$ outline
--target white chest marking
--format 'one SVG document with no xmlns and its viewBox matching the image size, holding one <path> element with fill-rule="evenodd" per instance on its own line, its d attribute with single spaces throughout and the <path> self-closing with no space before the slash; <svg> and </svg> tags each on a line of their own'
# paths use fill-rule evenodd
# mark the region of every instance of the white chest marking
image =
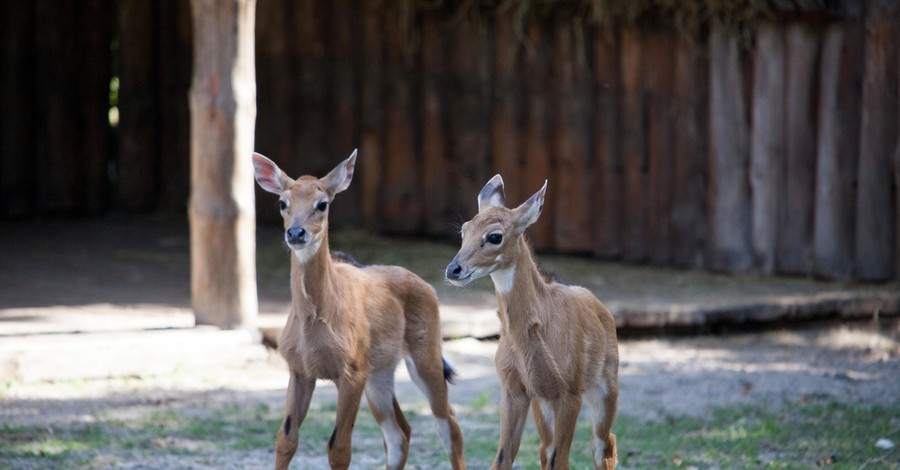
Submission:
<svg viewBox="0 0 900 470">
<path fill-rule="evenodd" d="M 505 294 L 509 293 L 512 289 L 514 283 L 515 273 L 515 267 L 514 265 L 507 268 L 498 270 L 491 273 L 491 277 L 498 292 Z"/>
</svg>

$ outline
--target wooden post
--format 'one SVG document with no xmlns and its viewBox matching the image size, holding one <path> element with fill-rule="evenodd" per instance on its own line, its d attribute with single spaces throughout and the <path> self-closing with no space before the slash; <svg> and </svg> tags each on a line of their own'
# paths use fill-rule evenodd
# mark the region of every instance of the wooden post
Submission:
<svg viewBox="0 0 900 470">
<path fill-rule="evenodd" d="M 620 84 L 619 75 L 619 51 L 620 43 L 618 30 L 608 34 L 598 27 L 594 37 L 596 96 L 594 154 L 595 160 L 593 176 L 594 201 L 593 254 L 605 258 L 619 258 L 622 253 L 622 186 L 622 178 L 619 145 L 619 122 L 618 101 Z"/>
<path fill-rule="evenodd" d="M 39 108 L 35 105 L 34 45 L 35 9 L 32 0 L 5 1 L 0 6 L 0 55 L 4 65 L 0 69 L 0 142 L 0 216 L 22 216 L 32 213 L 35 202 L 33 194 L 38 175 L 36 162 L 33 157 L 34 151 L 32 118 Z"/>
<path fill-rule="evenodd" d="M 779 207 L 785 202 L 782 197 L 784 174 L 784 152 L 785 46 L 782 29 L 771 23 L 761 23 L 757 29 L 754 62 L 750 171 L 750 183 L 752 190 L 752 241 L 756 268 L 765 274 L 773 274 L 775 270 Z"/>
<path fill-rule="evenodd" d="M 257 115 L 255 139 L 255 150 L 270 158 L 292 177 L 296 177 L 301 170 L 294 161 L 297 111 L 292 101 L 297 73 L 292 64 L 290 52 L 291 39 L 294 32 L 291 13 L 292 0 L 258 0 L 256 11 L 256 51 L 255 58 L 257 74 Z M 282 220 L 275 201 L 256 184 L 256 199 L 257 221 L 279 225 Z"/>
<path fill-rule="evenodd" d="M 668 265 L 672 258 L 672 228 L 670 223 L 674 196 L 674 148 L 676 127 L 674 119 L 673 90 L 675 73 L 676 45 L 676 32 L 672 30 L 657 30 L 647 34 L 645 38 L 645 50 L 642 62 L 646 109 L 646 148 L 648 167 L 648 239 L 650 243 L 648 247 L 648 257 L 651 262 L 658 265 Z"/>
<path fill-rule="evenodd" d="M 415 154 L 415 140 L 416 132 L 413 102 L 414 96 L 413 91 L 412 48 L 407 39 L 407 25 L 401 23 L 406 20 L 395 12 L 391 11 L 387 14 L 384 35 L 385 47 L 384 130 L 384 159 L 382 201 L 384 227 L 393 233 L 414 234 L 420 227 L 423 199 L 417 185 L 418 165 L 419 161 Z"/>
<path fill-rule="evenodd" d="M 744 80 L 738 43 L 739 35 L 716 21 L 712 27 L 710 39 L 710 184 L 710 230 L 708 267 L 716 270 L 731 271 L 747 271 L 752 267 L 750 190 L 748 182 L 749 136 L 744 89 Z"/>
<path fill-rule="evenodd" d="M 251 160 L 256 110 L 256 92 L 254 58 L 254 28 L 255 0 L 191 0 L 194 30 L 194 75 L 189 95 L 191 118 L 191 194 L 189 210 L 191 246 L 192 303 L 197 324 L 210 324 L 225 328 L 252 327 L 257 314 L 255 259 L 255 234 L 254 183 Z"/>
<path fill-rule="evenodd" d="M 524 200 L 534 192 L 526 194 L 525 182 L 523 177 L 524 169 L 522 164 L 523 142 L 522 136 L 524 109 L 522 101 L 523 77 L 520 70 L 523 64 L 521 57 L 521 40 L 515 36 L 516 8 L 510 3 L 504 3 L 495 18 L 494 37 L 493 43 L 494 87 L 492 106 L 492 162 L 490 174 L 500 173 L 505 181 L 505 192 L 508 203 L 514 204 Z"/>
<path fill-rule="evenodd" d="M 524 69 L 529 79 L 526 83 L 526 117 L 524 143 L 525 175 L 522 183 L 526 194 L 532 194 L 540 188 L 545 179 L 549 179 L 552 169 L 550 149 L 549 115 L 550 111 L 546 93 L 550 81 L 548 69 L 549 55 L 549 40 L 546 36 L 546 30 L 538 20 L 532 20 L 527 29 L 527 37 L 531 47 L 526 55 Z M 529 238 L 536 249 L 546 249 L 552 247 L 553 237 L 553 218 L 543 217 L 528 230 Z M 554 187 L 551 182 L 547 189 L 551 194 L 545 202 L 553 200 Z M 520 203 L 511 201 L 511 205 Z"/>
<path fill-rule="evenodd" d="M 555 82 L 556 102 L 556 125 L 554 130 L 555 174 L 554 220 L 554 247 L 557 251 L 589 253 L 591 249 L 592 215 L 592 194 L 589 177 L 592 170 L 591 139 L 591 102 L 588 84 L 589 72 L 583 22 L 576 18 L 559 15 L 554 24 L 554 68 L 557 74 Z"/>
<path fill-rule="evenodd" d="M 698 268 L 704 264 L 704 245 L 707 232 L 707 213 L 706 209 L 708 144 L 708 115 L 709 81 L 707 43 L 699 38 L 680 37 L 678 43 L 674 81 L 675 117 L 676 127 L 674 149 L 674 188 L 671 227 L 673 240 L 672 259 L 674 264 L 681 267 Z"/>
<path fill-rule="evenodd" d="M 467 220 L 473 212 L 473 201 L 490 176 L 488 166 L 490 162 L 489 128 L 490 102 L 490 26 L 483 18 L 471 17 L 452 25 L 447 37 L 453 46 L 449 48 L 447 59 L 449 84 L 447 108 L 450 158 L 453 163 L 450 173 L 457 197 L 452 197 L 449 202 L 453 220 Z"/>
<path fill-rule="evenodd" d="M 110 47 L 114 22 L 115 3 L 111 0 L 90 0 L 82 2 L 79 17 L 81 28 L 79 39 L 86 54 L 81 62 L 81 71 L 78 75 L 81 84 L 79 88 L 80 104 L 79 109 L 82 125 L 80 135 L 80 147 L 77 151 L 83 159 L 83 211 L 88 214 L 99 215 L 106 207 L 106 187 L 108 170 L 107 165 L 110 158 L 111 132 L 109 121 L 109 89 L 112 73 Z"/>
<path fill-rule="evenodd" d="M 129 210 L 147 211 L 156 208 L 160 185 L 159 164 L 159 144 L 158 119 L 160 109 L 158 105 L 158 83 L 155 64 L 156 50 L 155 24 L 154 3 L 137 0 L 120 1 L 119 10 L 120 47 L 119 136 L 119 150 L 116 193 L 119 204 Z"/>
<path fill-rule="evenodd" d="M 191 17 L 190 4 L 181 0 L 166 0 L 155 2 L 160 20 L 157 29 L 159 71 L 158 119 L 160 139 L 157 158 L 159 162 L 160 174 L 160 183 L 159 206 L 166 209 L 183 211 L 186 205 L 190 188 L 190 113 L 186 97 L 189 90 L 191 79 Z"/>
<path fill-rule="evenodd" d="M 894 199 L 891 194 L 892 172 L 892 158 L 897 142 L 898 90 L 898 44 L 900 36 L 897 25 L 899 7 L 891 0 L 869 1 L 866 23 L 866 36 L 862 107 L 861 134 L 856 207 L 856 273 L 860 279 L 872 281 L 887 280 L 893 276 L 895 249 L 895 218 Z"/>
<path fill-rule="evenodd" d="M 353 150 L 359 147 L 358 137 L 359 105 L 357 81 L 358 75 L 358 46 L 360 16 L 356 14 L 357 2 L 352 0 L 332 0 L 329 14 L 330 34 L 328 43 L 330 55 L 328 64 L 330 68 L 332 97 L 331 123 L 326 134 L 328 140 L 329 158 L 336 163 L 348 157 Z M 353 225 L 358 226 L 361 219 L 360 201 L 365 198 L 361 184 L 353 184 L 342 194 L 338 209 L 330 213 L 330 227 Z"/>
<path fill-rule="evenodd" d="M 781 272 L 793 274 L 812 274 L 812 237 L 814 205 L 816 152 L 815 121 L 815 82 L 818 60 L 819 36 L 811 26 L 797 22 L 787 27 L 785 41 L 786 50 L 785 119 L 785 187 L 782 200 L 777 241 L 777 269 Z"/>
<path fill-rule="evenodd" d="M 849 279 L 853 272 L 853 259 L 855 184 L 859 146 L 861 85 L 863 65 L 863 28 L 859 17 L 849 21 L 829 25 L 823 34 L 818 121 L 814 242 L 814 271 L 817 276 L 833 279 Z"/>
<path fill-rule="evenodd" d="M 78 96 L 79 50 L 77 42 L 77 23 L 71 20 L 77 16 L 79 2 L 74 0 L 58 1 L 41 1 L 35 2 L 35 69 L 34 74 L 36 97 L 34 105 L 35 147 L 30 157 L 36 160 L 36 178 L 37 208 L 39 212 L 74 212 L 78 209 L 81 190 L 84 184 L 78 145 L 80 138 L 78 125 L 80 121 Z"/>
<path fill-rule="evenodd" d="M 445 70 L 444 49 L 444 33 L 439 15 L 435 12 L 424 15 L 421 21 L 422 49 L 419 55 L 419 94 L 418 101 L 421 133 L 419 151 L 422 156 L 422 192 L 425 230 L 428 235 L 442 237 L 446 237 L 452 233 L 453 221 L 448 213 L 449 200 L 455 197 L 449 174 L 451 164 L 447 157 L 447 138 L 445 122 L 444 75 Z"/>
<path fill-rule="evenodd" d="M 646 140 L 644 124 L 643 90 L 641 72 L 643 40 L 641 32 L 633 27 L 622 31 L 621 56 L 621 104 L 620 108 L 621 136 L 621 155 L 623 168 L 625 200 L 623 204 L 623 214 L 625 219 L 623 236 L 623 260 L 630 262 L 642 262 L 647 260 L 649 249 L 649 232 L 648 213 L 649 209 L 647 164 L 646 157 Z"/>
<path fill-rule="evenodd" d="M 383 125 L 384 117 L 382 91 L 384 63 L 383 38 L 384 12 L 377 2 L 365 2 L 362 8 L 361 73 L 363 79 L 361 85 L 361 111 L 359 164 L 357 169 L 360 173 L 362 190 L 365 195 L 362 201 L 362 210 L 367 229 L 378 230 L 381 224 L 381 191 L 383 187 L 383 169 L 384 163 L 383 140 Z"/>
</svg>

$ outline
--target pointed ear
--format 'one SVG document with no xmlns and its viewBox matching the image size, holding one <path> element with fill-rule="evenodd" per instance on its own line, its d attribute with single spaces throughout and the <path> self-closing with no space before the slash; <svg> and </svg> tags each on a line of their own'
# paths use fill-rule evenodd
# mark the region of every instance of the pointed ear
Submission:
<svg viewBox="0 0 900 470">
<path fill-rule="evenodd" d="M 501 176 L 497 174 L 489 180 L 479 194 L 477 199 L 479 212 L 483 212 L 486 208 L 495 206 L 504 207 L 505 203 L 504 184 Z"/>
<path fill-rule="evenodd" d="M 541 213 L 544 203 L 547 186 L 547 180 L 540 190 L 514 210 L 516 217 L 514 231 L 519 234 L 523 233 L 528 227 L 537 221 Z"/>
<path fill-rule="evenodd" d="M 354 172 L 357 153 L 355 148 L 350 157 L 337 166 L 327 175 L 320 180 L 328 191 L 332 197 L 336 194 L 341 192 L 347 189 L 351 183 Z"/>
<path fill-rule="evenodd" d="M 283 193 L 290 179 L 286 176 L 274 162 L 261 154 L 257 153 L 253 153 L 252 159 L 255 173 L 255 178 L 259 185 L 265 190 L 270 193 L 279 194 Z"/>
</svg>

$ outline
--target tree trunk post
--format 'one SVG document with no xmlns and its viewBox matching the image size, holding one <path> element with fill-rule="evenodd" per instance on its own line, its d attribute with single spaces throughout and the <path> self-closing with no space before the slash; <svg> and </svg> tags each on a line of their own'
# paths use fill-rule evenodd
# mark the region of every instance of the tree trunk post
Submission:
<svg viewBox="0 0 900 470">
<path fill-rule="evenodd" d="M 192 304 L 197 325 L 209 324 L 228 329 L 252 327 L 257 314 L 255 258 L 255 217 L 253 177 L 251 159 L 256 111 L 256 91 L 254 57 L 255 0 L 191 0 L 194 29 L 194 74 L 189 96 L 191 119 L 191 194 L 189 206 L 191 241 L 191 272 Z"/>
</svg>

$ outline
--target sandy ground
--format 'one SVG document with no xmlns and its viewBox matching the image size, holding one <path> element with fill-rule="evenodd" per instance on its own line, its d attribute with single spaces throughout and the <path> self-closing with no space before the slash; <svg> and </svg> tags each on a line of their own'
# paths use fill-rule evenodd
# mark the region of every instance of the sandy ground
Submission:
<svg viewBox="0 0 900 470">
<path fill-rule="evenodd" d="M 814 399 L 859 404 L 896 404 L 900 387 L 900 327 L 896 322 L 884 322 L 880 324 L 822 325 L 796 329 L 708 336 L 625 339 L 620 342 L 620 414 L 655 420 L 687 415 L 704 415 L 716 407 L 737 404 L 760 404 L 780 408 Z M 9 389 L 0 409 L 0 421 L 12 425 L 65 425 L 96 420 L 98 416 L 128 419 L 165 408 L 191 416 L 202 415 L 227 404 L 250 408 L 262 403 L 275 410 L 282 408 L 286 378 L 285 365 L 277 355 L 269 354 L 255 360 L 157 377 L 127 378 L 81 382 L 19 384 Z M 496 342 L 465 339 L 445 342 L 445 352 L 460 374 L 450 393 L 464 427 L 482 424 L 466 422 L 466 409 L 480 397 L 489 397 L 489 407 L 499 403 L 499 385 L 492 365 Z M 219 451 L 192 456 L 168 454 L 117 456 L 128 465 L 118 468 L 265 468 L 271 465 L 275 458 L 272 450 L 245 452 Z M 397 375 L 398 398 L 403 407 L 427 414 L 420 394 L 401 365 Z M 296 468 L 327 468 L 324 448 L 298 456 Z M 353 468 L 374 468 L 382 463 L 382 452 L 355 452 Z M 321 382 L 317 388 L 313 406 L 334 403 L 336 395 L 333 384 Z M 380 450 L 380 443 L 355 442 L 356 448 Z M 429 426 L 416 437 L 427 440 L 435 438 Z M 488 464 L 470 461 L 471 468 L 484 468 Z M 627 446 L 627 436 L 620 436 L 620 446 Z"/>
</svg>

